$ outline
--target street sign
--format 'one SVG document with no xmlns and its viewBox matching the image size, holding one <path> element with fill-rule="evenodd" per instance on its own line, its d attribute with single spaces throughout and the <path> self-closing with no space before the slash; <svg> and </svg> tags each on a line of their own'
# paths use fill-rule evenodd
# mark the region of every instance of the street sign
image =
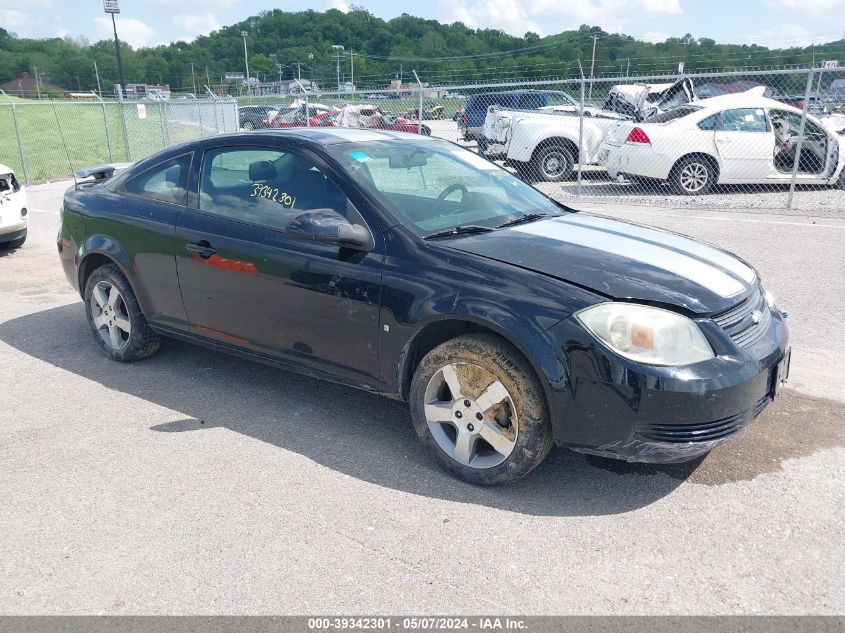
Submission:
<svg viewBox="0 0 845 633">
<path fill-rule="evenodd" d="M 829 69 L 839 68 L 839 64 L 838 60 L 826 60 L 822 62 L 822 68 Z"/>
<path fill-rule="evenodd" d="M 104 8 L 104 12 L 107 13 L 116 14 L 120 13 L 119 0 L 103 0 Z"/>
</svg>

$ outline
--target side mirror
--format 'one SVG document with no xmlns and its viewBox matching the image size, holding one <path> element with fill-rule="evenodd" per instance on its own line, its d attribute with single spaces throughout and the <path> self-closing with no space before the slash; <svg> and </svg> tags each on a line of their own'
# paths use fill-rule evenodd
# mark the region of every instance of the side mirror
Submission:
<svg viewBox="0 0 845 633">
<path fill-rule="evenodd" d="M 293 218 L 286 227 L 286 235 L 294 239 L 309 240 L 336 244 L 340 246 L 356 250 L 369 251 L 375 247 L 374 239 L 369 230 L 364 226 L 350 223 L 347 219 L 332 209 L 317 209 L 300 214 Z"/>
</svg>

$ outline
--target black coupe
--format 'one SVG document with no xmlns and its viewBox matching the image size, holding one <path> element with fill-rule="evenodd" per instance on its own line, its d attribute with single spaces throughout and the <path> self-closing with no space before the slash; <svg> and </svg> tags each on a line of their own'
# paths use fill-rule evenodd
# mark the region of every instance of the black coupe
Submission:
<svg viewBox="0 0 845 633">
<path fill-rule="evenodd" d="M 452 143 L 412 134 L 337 128 L 306 128 L 204 138 L 169 148 L 117 173 L 108 165 L 78 172 L 89 179 L 66 192 L 57 248 L 68 279 L 80 292 L 96 342 L 115 361 L 138 361 L 156 352 L 163 337 L 172 337 L 408 401 L 415 431 L 447 469 L 472 483 L 493 484 L 514 481 L 537 467 L 555 443 L 583 452 L 636 461 L 684 461 L 701 455 L 738 432 L 769 404 L 788 373 L 787 327 L 752 266 L 727 252 L 676 234 L 575 211 L 554 201 L 500 167 Z"/>
</svg>

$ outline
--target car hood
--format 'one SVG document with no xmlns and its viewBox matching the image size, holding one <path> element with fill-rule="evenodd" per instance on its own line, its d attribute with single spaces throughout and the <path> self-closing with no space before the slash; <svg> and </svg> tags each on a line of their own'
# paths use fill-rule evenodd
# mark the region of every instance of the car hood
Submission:
<svg viewBox="0 0 845 633">
<path fill-rule="evenodd" d="M 449 247 L 509 264 L 566 281 L 615 299 L 628 299 L 677 306 L 696 314 L 716 313 L 728 309 L 746 297 L 756 283 L 757 275 L 751 266 L 728 252 L 681 235 L 617 220 L 577 212 L 496 231 L 448 241 L 443 243 Z"/>
</svg>

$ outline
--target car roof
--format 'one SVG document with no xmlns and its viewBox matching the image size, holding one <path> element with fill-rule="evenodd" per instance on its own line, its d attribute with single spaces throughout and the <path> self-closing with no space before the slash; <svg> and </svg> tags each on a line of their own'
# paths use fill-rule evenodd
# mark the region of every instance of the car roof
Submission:
<svg viewBox="0 0 845 633">
<path fill-rule="evenodd" d="M 771 108 L 786 109 L 800 114 L 801 110 L 777 100 L 763 96 L 763 90 L 755 88 L 742 93 L 736 93 L 716 96 L 692 102 L 691 105 L 697 105 L 708 110 L 722 110 L 728 108 Z"/>
</svg>

